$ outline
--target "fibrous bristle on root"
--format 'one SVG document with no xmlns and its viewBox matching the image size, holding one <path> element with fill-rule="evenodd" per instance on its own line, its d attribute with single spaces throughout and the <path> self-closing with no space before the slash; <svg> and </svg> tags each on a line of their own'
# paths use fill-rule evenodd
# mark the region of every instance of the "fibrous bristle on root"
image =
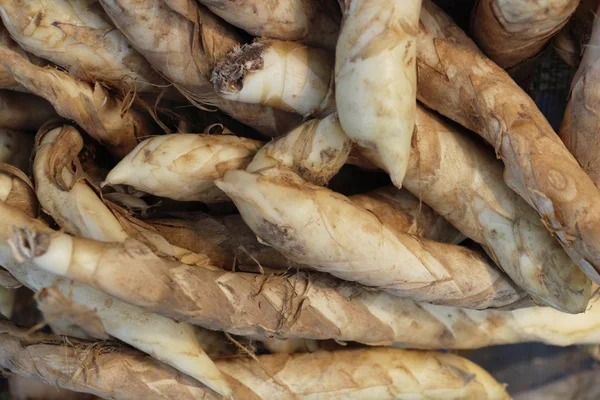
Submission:
<svg viewBox="0 0 600 400">
<path fill-rule="evenodd" d="M 243 87 L 243 82 L 244 78 L 248 72 L 258 71 L 263 68 L 264 62 L 262 55 L 268 45 L 262 42 L 253 42 L 255 43 L 237 46 L 229 53 L 218 62 L 213 71 L 211 81 L 218 92 L 227 94 L 239 92 Z"/>
</svg>

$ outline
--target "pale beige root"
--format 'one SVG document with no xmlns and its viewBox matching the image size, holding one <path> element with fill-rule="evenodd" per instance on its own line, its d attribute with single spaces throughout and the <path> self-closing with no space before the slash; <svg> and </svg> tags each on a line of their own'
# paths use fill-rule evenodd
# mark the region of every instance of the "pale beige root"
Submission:
<svg viewBox="0 0 600 400">
<path fill-rule="evenodd" d="M 543 386 L 519 393 L 514 396 L 514 400 L 595 400 L 600 398 L 600 385 L 598 382 L 598 371 L 595 369 L 575 373 L 566 377 L 544 384 Z"/>
<path fill-rule="evenodd" d="M 36 192 L 41 206 L 63 230 L 72 234 L 104 241 L 123 241 L 130 237 L 135 237 L 151 246 L 154 250 L 166 256 L 171 256 L 189 264 L 203 263 L 206 257 L 188 250 L 172 245 L 154 229 L 133 217 L 123 208 L 99 196 L 98 190 L 82 170 L 78 157 L 83 147 L 83 140 L 78 131 L 72 126 L 51 124 L 42 128 L 37 134 L 37 147 L 33 167 Z"/>
<path fill-rule="evenodd" d="M 18 375 L 11 375 L 7 377 L 9 388 L 9 392 L 12 400 L 92 400 L 98 398 L 93 395 L 71 391 L 65 389 L 61 389 L 51 383 L 46 383 L 42 380 L 37 378 L 25 378 Z"/>
<path fill-rule="evenodd" d="M 154 137 L 142 142 L 110 171 L 103 184 L 118 185 L 129 185 L 144 192 L 181 201 L 193 201 L 212 202 L 227 201 L 227 196 L 212 183 L 221 177 L 227 170 L 244 168 L 249 164 L 257 150 L 262 146 L 262 142 L 232 135 L 180 134 L 173 134 Z"/>
<path fill-rule="evenodd" d="M 276 250 L 259 242 L 253 232 L 238 215 L 233 215 L 217 218 L 201 213 L 182 213 L 173 218 L 166 218 L 146 220 L 146 222 L 175 245 L 207 256 L 211 264 L 217 267 L 229 270 L 241 269 L 246 270 L 250 268 L 293 269 L 295 265 Z"/>
<path fill-rule="evenodd" d="M 177 322 L 118 300 L 88 286 L 83 285 L 40 270 L 27 261 L 14 258 L 14 245 L 10 243 L 14 227 L 26 227 L 42 232 L 53 232 L 44 225 L 0 201 L 0 212 L 3 216 L 0 226 L 0 262 L 16 279 L 35 292 L 52 286 L 60 290 L 61 294 L 75 304 L 88 309 L 90 313 L 95 313 L 104 326 L 108 334 L 119 339 L 201 381 L 226 396 L 231 391 L 223 376 L 198 343 L 193 327 L 184 322 Z"/>
<path fill-rule="evenodd" d="M 15 302 L 15 297 L 16 289 L 7 288 L 0 285 L 0 314 L 9 320 L 12 316 Z"/>
<path fill-rule="evenodd" d="M 425 0 L 422 12 L 418 46 L 418 96 L 423 103 L 477 133 L 494 146 L 498 155 L 505 164 L 504 178 L 507 184 L 529 203 L 540 215 L 545 226 L 560 242 L 569 255 L 591 279 L 600 283 L 600 192 L 562 143 L 530 97 L 518 87 L 502 69 L 478 52 L 474 43 L 432 2 Z"/>
<path fill-rule="evenodd" d="M 51 67 L 40 67 L 31 63 L 16 53 L 4 47 L 0 47 L 0 62 L 14 77 L 16 81 L 33 93 L 48 100 L 54 107 L 57 113 L 65 118 L 74 120 L 80 126 L 91 136 L 109 149 L 114 156 L 121 157 L 133 149 L 138 142 L 140 136 L 153 133 L 153 126 L 151 118 L 129 107 L 122 101 L 112 95 L 98 83 L 90 84 L 77 80 L 66 73 Z"/>
<path fill-rule="evenodd" d="M 471 31 L 476 42 L 486 55 L 493 61 L 504 69 L 516 68 L 539 55 L 553 36 L 558 33 L 567 22 L 579 4 L 581 0 L 555 0 L 539 1 L 517 0 L 478 0 L 473 9 L 471 24 Z"/>
<path fill-rule="evenodd" d="M 227 374 L 245 385 L 262 399 L 376 399 L 380 400 L 403 399 L 463 399 L 504 400 L 511 399 L 504 387 L 480 367 L 465 359 L 452 354 L 398 349 L 374 348 L 336 351 L 321 351 L 305 354 L 283 354 L 260 356 L 258 362 L 248 358 L 219 361 L 219 367 Z"/>
<path fill-rule="evenodd" d="M 293 170 L 309 182 L 319 185 L 325 185 L 340 169 L 347 161 L 352 145 L 342 128 L 336 113 L 320 120 L 309 120 L 285 135 L 268 143 L 258 151 L 246 169 L 249 172 L 258 172 L 275 167 L 285 167 Z"/>
<path fill-rule="evenodd" d="M 105 11 L 119 29 L 152 66 L 171 82 L 197 106 L 214 105 L 237 120 L 250 126 L 269 136 L 277 136 L 287 131 L 291 126 L 299 124 L 299 118 L 282 111 L 256 105 L 232 102 L 221 99 L 215 92 L 210 81 L 210 72 L 218 60 L 240 43 L 240 39 L 234 29 L 215 16 L 204 7 L 187 1 L 185 15 L 175 11 L 163 0 L 99 0 Z"/>
<path fill-rule="evenodd" d="M 335 108 L 332 67 L 334 62 L 333 54 L 321 49 L 308 47 L 302 43 L 263 39 L 237 48 L 218 61 L 213 71 L 211 80 L 217 92 L 224 98 L 229 100 L 270 106 L 305 116 L 317 116 L 330 114 Z"/>
<path fill-rule="evenodd" d="M 108 399 L 131 400 L 145 399 L 152 400 L 162 400 L 172 398 L 189 400 L 201 398 L 208 400 L 215 400 L 223 398 L 193 379 L 149 356 L 118 344 L 109 342 L 93 342 L 38 333 L 31 333 L 13 326 L 6 322 L 0 322 L 0 351 L 2 368 L 29 380 L 44 382 L 49 386 L 47 395 L 61 393 L 60 399 L 64 399 L 66 389 L 86 393 Z"/>
<path fill-rule="evenodd" d="M 527 291 L 536 301 L 545 303 L 565 312 L 582 312 L 586 307 L 590 294 L 591 283 L 582 271 L 573 263 L 559 244 L 552 236 L 529 205 L 505 184 L 502 178 L 502 165 L 495 158 L 491 150 L 471 139 L 457 127 L 444 122 L 433 113 L 419 106 L 417 112 L 416 127 L 412 143 L 409 165 L 403 184 L 410 191 L 438 212 L 468 237 L 481 244 L 490 256 L 515 283 Z"/>
<path fill-rule="evenodd" d="M 596 186 L 600 188 L 600 162 L 597 155 L 600 150 L 600 138 L 598 134 L 600 130 L 600 116 L 598 112 L 600 105 L 600 19 L 596 19 L 590 40 L 575 76 L 571 84 L 571 90 L 569 100 L 559 133 L 561 138 L 567 147 L 575 157 L 583 169 L 590 177 Z"/>
<path fill-rule="evenodd" d="M 398 189 L 392 186 L 388 186 L 363 194 L 355 195 L 348 197 L 353 203 L 362 207 L 369 211 L 382 221 L 394 226 L 394 228 L 402 232 L 439 242 L 457 244 L 464 240 L 465 236 L 450 224 L 447 220 L 405 189 Z"/>
<path fill-rule="evenodd" d="M 272 338 L 274 339 L 269 339 L 261 340 L 266 349 L 271 353 L 285 353 L 289 354 L 294 353 L 304 353 L 317 351 L 319 348 L 319 341 L 307 339 L 282 339 Z"/>
<path fill-rule="evenodd" d="M 580 60 L 580 48 L 574 36 L 568 26 L 565 26 L 552 40 L 552 45 L 555 51 L 564 62 L 573 67 L 578 67 Z"/>
<path fill-rule="evenodd" d="M 18 255 L 33 259 L 35 266 L 64 275 L 128 302 L 170 317 L 212 329 L 255 338 L 303 338 L 324 340 L 355 341 L 374 345 L 379 344 L 418 348 L 477 348 L 497 344 L 540 342 L 561 346 L 600 343 L 600 295 L 593 297 L 587 312 L 580 314 L 565 314 L 549 307 L 535 307 L 512 310 L 471 310 L 466 308 L 434 305 L 401 298 L 381 291 L 374 291 L 352 283 L 337 280 L 326 274 L 304 273 L 290 275 L 229 272 L 212 268 L 200 268 L 157 257 L 144 245 L 133 240 L 122 243 L 103 243 L 56 233 L 44 234 L 38 230 L 16 231 L 13 247 Z"/>
<path fill-rule="evenodd" d="M 345 280 L 359 282 L 367 286 L 382 289 L 399 296 L 442 304 L 460 305 L 471 308 L 502 307 L 518 301 L 522 295 L 505 276 L 480 254 L 458 246 L 419 239 L 395 228 L 392 221 L 383 221 L 370 212 L 331 190 L 310 184 L 289 170 L 273 168 L 259 175 L 241 171 L 229 171 L 216 183 L 234 202 L 244 220 L 261 241 L 277 249 L 290 260 L 334 275 Z"/>
<path fill-rule="evenodd" d="M 31 133 L 14 131 L 12 130 L 0 128 L 0 163 L 4 163 L 12 165 L 21 170 L 27 171 L 29 167 L 31 154 L 32 154 L 34 141 L 34 135 Z"/>
<path fill-rule="evenodd" d="M 19 92 L 6 90 L 0 90 L 0 129 L 7 129 L 19 131 L 36 131 L 44 124 L 50 120 L 58 117 L 51 104 L 45 100 L 37 96 Z"/>
<path fill-rule="evenodd" d="M 499 400 L 509 399 L 504 386 L 493 379 L 486 371 L 469 361 L 456 355 L 412 350 L 373 348 L 290 355 L 286 354 L 259 356 L 255 358 L 235 358 L 219 360 L 218 364 L 227 374 L 233 389 L 233 398 L 247 400 L 298 399 L 403 399 L 408 397 L 418 399 L 466 399 Z M 104 398 L 131 399 L 218 399 L 216 395 L 201 385 L 149 357 L 133 350 L 109 343 L 93 342 L 62 338 L 38 333 L 31 335 L 6 323 L 0 323 L 0 350 L 2 367 L 21 376 L 52 382 L 60 387 L 94 394 Z"/>
<path fill-rule="evenodd" d="M 335 76 L 335 94 L 340 122 L 345 132 L 353 141 L 376 152 L 395 186 L 400 187 L 407 167 L 411 139 L 414 127 L 416 103 L 416 38 L 421 0 L 350 0 L 345 3 L 344 19 L 336 49 Z"/>
<path fill-rule="evenodd" d="M 0 5 L 0 16 L 6 28 L 23 49 L 37 56 L 48 60 L 68 70 L 70 74 L 81 80 L 93 82 L 98 81 L 124 91 L 133 90 L 144 92 L 159 90 L 167 84 L 142 56 L 134 50 L 125 37 L 109 23 L 97 0 L 29 0 L 25 2 L 18 0 L 4 0 Z"/>
<path fill-rule="evenodd" d="M 225 0 L 201 0 L 210 10 L 233 25 L 243 29 L 255 36 L 283 40 L 296 41 L 331 50 L 335 49 L 339 31 L 341 15 L 335 1 L 325 0 L 285 0 L 273 2 L 266 2 L 250 0 L 244 0 L 233 2 Z"/>
</svg>

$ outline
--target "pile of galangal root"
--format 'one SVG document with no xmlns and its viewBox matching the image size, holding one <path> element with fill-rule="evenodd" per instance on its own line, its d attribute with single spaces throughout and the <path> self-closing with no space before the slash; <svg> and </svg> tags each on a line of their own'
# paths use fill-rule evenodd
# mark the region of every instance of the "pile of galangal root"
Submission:
<svg viewBox="0 0 600 400">
<path fill-rule="evenodd" d="M 600 24 L 592 25 L 599 1 L 478 0 L 472 10 L 469 36 L 431 0 L 0 0 L 0 285 L 0 366 L 8 375 L 13 398 L 208 399 L 477 399 L 510 399 L 509 388 L 476 365 L 451 351 L 522 342 L 541 342 L 559 346 L 600 343 L 600 254 Z M 562 125 L 556 133 L 520 84 L 551 41 L 565 61 L 578 66 Z"/>
</svg>

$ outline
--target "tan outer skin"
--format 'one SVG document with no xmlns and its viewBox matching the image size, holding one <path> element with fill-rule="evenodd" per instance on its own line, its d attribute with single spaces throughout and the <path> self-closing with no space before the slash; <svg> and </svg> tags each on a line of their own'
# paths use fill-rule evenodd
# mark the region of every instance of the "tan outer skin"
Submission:
<svg viewBox="0 0 600 400">
<path fill-rule="evenodd" d="M 232 198 L 244 220 L 260 240 L 274 247 L 291 260 L 334 275 L 342 279 L 359 282 L 364 285 L 385 290 L 396 295 L 439 304 L 450 304 L 473 308 L 503 307 L 517 301 L 523 296 L 499 270 L 482 255 L 459 246 L 418 239 L 397 229 L 387 221 L 383 222 L 373 214 L 331 190 L 310 184 L 289 170 L 273 168 L 259 175 L 241 171 L 229 171 L 215 184 Z"/>
<path fill-rule="evenodd" d="M 445 219 L 423 202 L 406 190 L 388 186 L 363 194 L 355 195 L 348 197 L 352 202 L 370 211 L 383 221 L 389 221 L 397 229 L 409 234 L 439 242 L 457 244 L 464 240 L 465 236 L 455 228 Z"/>
<path fill-rule="evenodd" d="M 0 49 L 0 64 L 9 71 L 17 82 L 33 93 L 48 100 L 54 107 L 57 113 L 65 118 L 74 120 L 91 136 L 105 146 L 117 157 L 121 157 L 127 154 L 138 142 L 139 136 L 153 133 L 153 125 L 149 117 L 133 109 L 127 109 L 122 101 L 111 94 L 98 83 L 93 85 L 77 80 L 66 73 L 52 67 L 39 67 L 31 63 L 16 53 L 3 46 Z"/>
<path fill-rule="evenodd" d="M 418 56 L 418 97 L 423 103 L 477 133 L 495 147 L 497 154 L 505 164 L 504 178 L 507 184 L 529 203 L 539 213 L 544 224 L 555 236 L 572 259 L 593 281 L 600 282 L 600 192 L 565 147 L 529 96 L 518 87 L 503 70 L 479 53 L 474 43 L 439 8 L 429 1 L 424 0 L 417 50 Z"/>
<path fill-rule="evenodd" d="M 235 399 L 254 400 L 305 400 L 314 399 L 331 400 L 338 399 L 359 400 L 372 399 L 385 400 L 410 398 L 435 400 L 458 399 L 499 400 L 510 399 L 504 387 L 478 366 L 463 358 L 450 354 L 409 350 L 374 348 L 291 355 L 286 354 L 258 356 L 256 360 L 236 357 L 217 361 L 218 365 L 228 376 Z M 67 342 L 60 337 L 36 333 L 31 335 L 4 322 L 0 324 L 0 352 L 3 368 L 23 376 L 54 382 L 60 387 L 95 394 L 104 398 L 161 400 L 166 398 L 215 400 L 219 397 L 205 387 L 147 356 L 133 350 L 108 343 L 93 343 L 71 339 Z"/>
<path fill-rule="evenodd" d="M 518 285 L 526 290 L 539 302 L 545 303 L 565 312 L 582 312 L 586 307 L 590 294 L 590 281 L 569 258 L 559 244 L 546 229 L 529 205 L 514 192 L 507 187 L 502 178 L 502 164 L 495 159 L 491 150 L 469 138 L 467 133 L 450 124 L 420 106 L 417 111 L 417 122 L 412 144 L 409 166 L 403 183 L 406 188 L 438 212 L 471 239 L 483 245 L 489 255 Z"/>
<path fill-rule="evenodd" d="M 467 138 L 465 133 L 445 123 L 422 107 L 418 107 L 416 132 L 420 132 L 420 137 L 412 141 L 408 167 L 403 184 L 416 195 L 436 209 L 469 237 L 485 246 L 493 259 L 512 277 L 514 281 L 534 296 L 538 302 L 544 302 L 565 312 L 580 312 L 585 309 L 590 293 L 590 282 L 571 261 L 525 202 L 503 182 L 501 165 L 482 146 Z M 292 169 L 313 183 L 324 184 L 293 165 L 303 162 L 301 153 L 291 158 L 290 150 L 282 144 L 299 133 L 301 128 L 310 126 L 308 122 L 287 135 L 263 147 L 248 168 L 248 172 L 255 172 L 272 164 L 272 157 L 287 161 L 281 164 Z M 362 149 L 362 155 L 376 164 L 382 165 L 373 151 Z M 270 164 L 264 156 L 264 152 L 272 152 Z M 307 107 L 316 107 L 319 103 L 307 101 Z"/>
<path fill-rule="evenodd" d="M 99 81 L 126 91 L 131 90 L 143 92 L 154 91 L 166 87 L 166 83 L 141 55 L 135 51 L 122 34 L 109 23 L 97 0 L 28 0 L 24 2 L 20 0 L 1 0 L 0 5 L 0 14 L 6 27 L 14 38 L 26 51 L 53 62 L 68 70 L 70 74 L 79 79 L 90 82 Z"/>
<path fill-rule="evenodd" d="M 417 348 L 477 348 L 491 345 L 537 341 L 560 346 L 600 342 L 600 296 L 594 297 L 586 313 L 574 315 L 565 314 L 548 307 L 525 308 L 512 311 L 478 310 L 419 303 L 382 292 L 365 289 L 355 284 L 336 280 L 329 276 L 316 273 L 288 275 L 268 275 L 226 271 L 187 265 L 156 257 L 146 246 L 132 240 L 122 244 L 97 242 L 55 233 L 50 237 L 35 239 L 35 243 L 18 236 L 23 243 L 16 247 L 18 252 L 38 255 L 32 262 L 39 267 L 48 269 L 94 287 L 120 299 L 181 321 L 186 321 L 214 330 L 222 330 L 234 334 L 259 338 L 269 337 L 288 338 L 327 339 Z M 52 253 L 60 262 L 48 262 L 47 253 Z M 40 235 L 30 231 L 30 239 Z"/>
<path fill-rule="evenodd" d="M 416 39 L 421 0 L 348 0 L 345 5 L 344 18 L 336 50 L 335 75 L 335 94 L 340 122 L 345 132 L 353 141 L 376 152 L 395 186 L 400 187 L 407 167 L 416 109 Z"/>
<path fill-rule="evenodd" d="M 596 19 L 589 44 L 586 49 L 578 70 L 572 82 L 570 96 L 566 111 L 559 133 L 564 143 L 594 182 L 596 186 L 600 188 L 600 162 L 598 155 L 600 148 L 600 90 L 600 20 Z"/>
<path fill-rule="evenodd" d="M 243 29 L 255 36 L 269 38 L 293 41 L 297 41 L 315 46 L 333 50 L 337 42 L 340 20 L 340 12 L 333 0 L 280 0 L 267 2 L 252 0 L 201 0 L 210 10 L 233 25 Z"/>
<path fill-rule="evenodd" d="M 567 22 L 579 4 L 580 0 L 548 0 L 540 1 L 518 0 L 477 0 L 473 10 L 471 29 L 474 39 L 485 54 L 504 69 L 510 69 L 535 57 L 543 50 L 548 42 Z"/>
<path fill-rule="evenodd" d="M 240 43 L 240 38 L 234 29 L 215 16 L 204 7 L 188 1 L 185 10 L 174 10 L 163 0 L 99 0 L 105 11 L 115 24 L 134 46 L 150 63 L 158 71 L 170 81 L 196 105 L 215 105 L 221 110 L 241 122 L 254 128 L 267 136 L 277 136 L 297 125 L 300 121 L 295 115 L 266 107 L 222 100 L 214 91 L 209 81 L 210 73 L 216 61 Z"/>
<path fill-rule="evenodd" d="M 52 232 L 46 225 L 25 215 L 17 209 L 0 202 L 0 211 L 5 217 L 0 225 L 0 263 L 16 278 L 35 293 L 47 287 L 56 288 L 73 302 L 87 308 L 90 313 L 98 317 L 108 334 L 152 355 L 158 359 L 173 366 L 226 395 L 230 392 L 227 382 L 201 347 L 196 338 L 196 333 L 193 327 L 184 322 L 178 322 L 121 301 L 92 288 L 44 271 L 37 268 L 27 261 L 21 263 L 16 260 L 9 244 L 14 228 L 28 226 L 39 231 Z"/>
<path fill-rule="evenodd" d="M 235 49 L 217 63 L 211 78 L 216 91 L 225 99 L 247 103 L 267 105 L 304 116 L 325 116 L 331 113 L 335 108 L 333 71 L 334 55 L 324 50 L 307 46 L 302 43 L 262 39 Z"/>
</svg>

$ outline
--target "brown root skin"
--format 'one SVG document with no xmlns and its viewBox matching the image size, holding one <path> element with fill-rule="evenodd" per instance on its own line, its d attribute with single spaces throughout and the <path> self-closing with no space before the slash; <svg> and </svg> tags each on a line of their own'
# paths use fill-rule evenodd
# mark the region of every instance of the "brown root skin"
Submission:
<svg viewBox="0 0 600 400">
<path fill-rule="evenodd" d="M 518 87 L 502 69 L 478 52 L 473 42 L 439 9 L 430 0 L 424 0 L 417 51 L 418 81 L 418 97 L 424 104 L 477 133 L 495 147 L 497 155 L 505 164 L 504 178 L 509 187 L 515 191 L 538 212 L 545 226 L 559 241 L 574 262 L 594 281 L 600 282 L 600 192 L 566 148 L 530 97 Z"/>
<path fill-rule="evenodd" d="M 551 38 L 562 29 L 578 6 L 580 0 L 553 0 L 542 6 L 536 2 L 485 0 L 478 0 L 473 10 L 471 22 L 471 30 L 476 41 L 484 52 L 495 62 L 503 68 L 512 70 L 511 76 L 519 69 L 527 68 L 526 63 L 539 55 Z"/>
<path fill-rule="evenodd" d="M 247 72 L 251 72 L 259 70 L 263 67 L 262 53 L 267 49 L 267 44 L 260 42 L 255 42 L 251 44 L 245 44 L 235 48 L 224 57 L 218 61 L 213 70 L 211 80 L 217 92 L 228 93 L 237 93 L 243 86 L 243 80 Z"/>
<path fill-rule="evenodd" d="M 322 399 L 362 399 L 366 397 L 393 400 L 404 393 L 410 395 L 443 392 L 456 399 L 505 400 L 509 398 L 504 386 L 495 381 L 487 372 L 469 361 L 454 354 L 383 348 L 324 351 L 306 354 L 288 354 L 266 355 L 253 358 L 237 357 L 218 360 L 217 364 L 227 377 L 235 399 L 264 400 L 317 396 Z M 115 343 L 105 342 L 92 342 L 37 333 L 29 334 L 4 322 L 0 322 L 0 366 L 23 377 L 52 382 L 59 387 L 88 393 L 107 398 L 130 399 L 153 399 L 175 398 L 183 400 L 202 399 L 210 400 L 220 398 L 206 387 L 148 356 Z M 316 375 L 328 378 L 315 380 Z"/>
</svg>

